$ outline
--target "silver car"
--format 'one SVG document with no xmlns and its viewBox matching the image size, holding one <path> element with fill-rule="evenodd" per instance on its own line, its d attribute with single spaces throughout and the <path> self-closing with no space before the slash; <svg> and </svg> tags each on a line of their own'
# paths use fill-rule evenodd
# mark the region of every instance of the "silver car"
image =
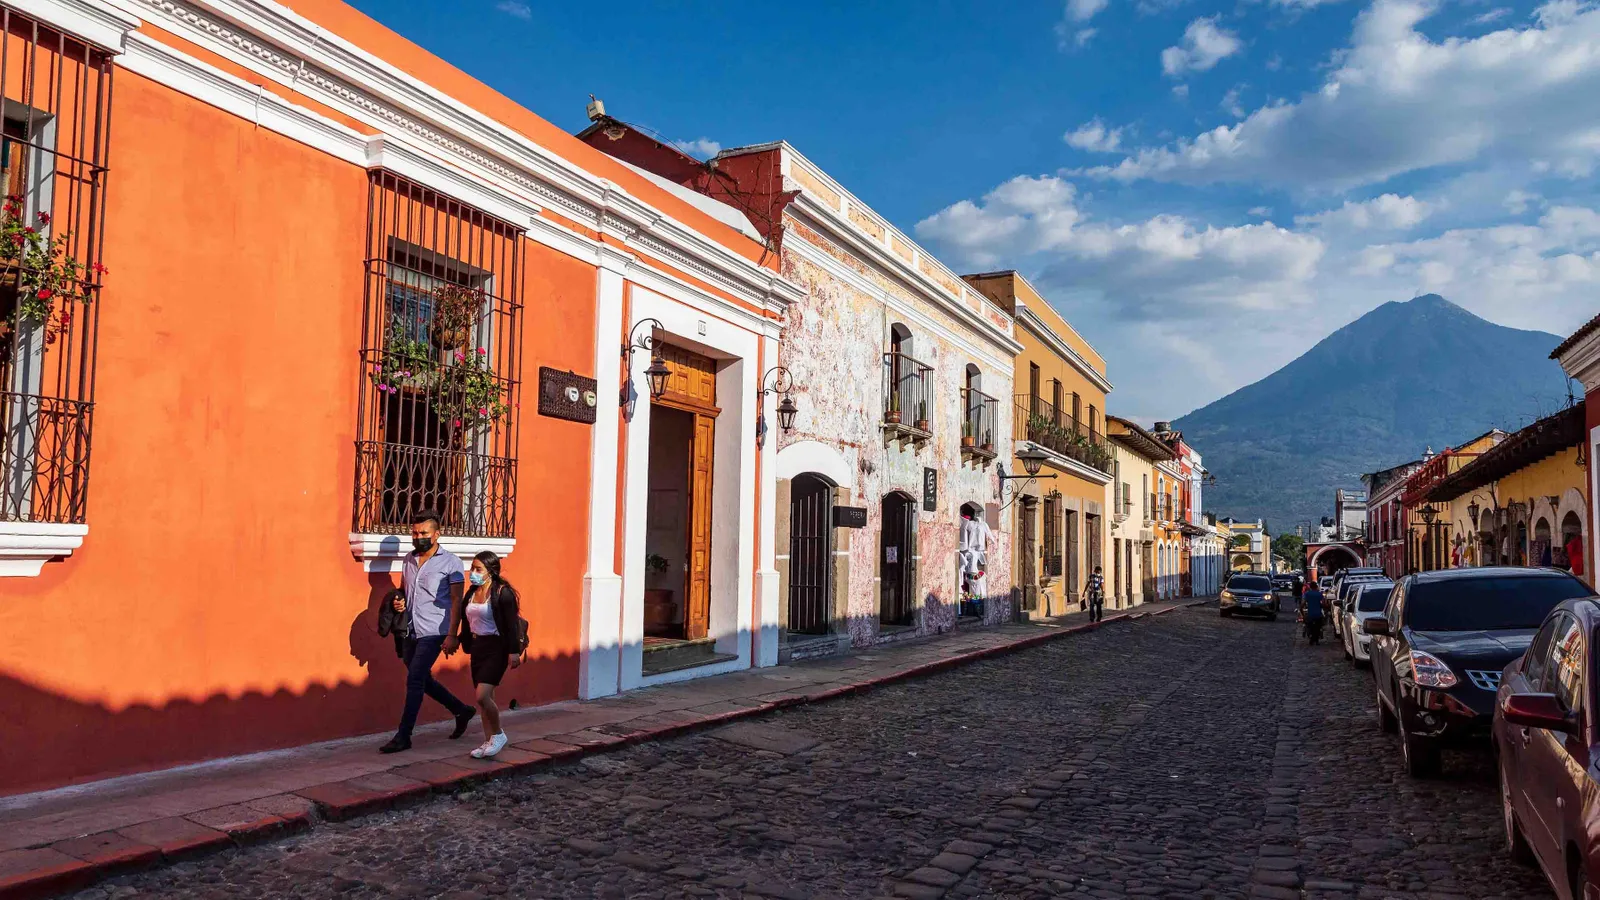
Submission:
<svg viewBox="0 0 1600 900">
<path fill-rule="evenodd" d="M 1386 579 L 1379 581 L 1365 581 L 1352 585 L 1346 611 L 1342 615 L 1342 639 L 1345 656 L 1356 667 L 1370 666 L 1372 635 L 1365 633 L 1363 622 L 1368 619 L 1383 618 L 1385 607 L 1395 583 Z"/>
</svg>

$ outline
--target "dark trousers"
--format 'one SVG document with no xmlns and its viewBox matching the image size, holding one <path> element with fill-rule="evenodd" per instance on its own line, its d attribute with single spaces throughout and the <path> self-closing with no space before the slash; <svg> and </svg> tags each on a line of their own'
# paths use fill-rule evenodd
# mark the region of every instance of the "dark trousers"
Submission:
<svg viewBox="0 0 1600 900">
<path fill-rule="evenodd" d="M 407 666 L 406 700 L 397 735 L 408 740 L 411 736 L 425 695 L 434 699 L 456 716 L 468 713 L 472 708 L 458 699 L 432 677 L 431 669 L 442 651 L 443 636 L 429 636 L 420 638 L 407 638 L 404 644 L 403 659 Z"/>
<path fill-rule="evenodd" d="M 1091 622 L 1099 622 L 1103 617 L 1104 599 L 1103 594 L 1093 593 L 1088 596 L 1088 605 Z"/>
</svg>

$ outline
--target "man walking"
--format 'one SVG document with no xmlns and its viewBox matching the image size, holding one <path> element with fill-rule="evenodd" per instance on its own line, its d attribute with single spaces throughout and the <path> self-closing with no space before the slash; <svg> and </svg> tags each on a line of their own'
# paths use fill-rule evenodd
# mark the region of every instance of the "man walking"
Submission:
<svg viewBox="0 0 1600 900">
<path fill-rule="evenodd" d="M 1085 594 L 1088 604 L 1091 622 L 1099 622 L 1103 617 L 1104 595 L 1104 583 L 1101 566 L 1096 566 L 1087 581 L 1085 588 Z"/>
<path fill-rule="evenodd" d="M 403 645 L 403 659 L 407 666 L 407 689 L 404 709 L 397 734 L 379 750 L 384 753 L 400 752 L 411 748 L 411 736 L 425 694 L 446 707 L 455 717 L 455 727 L 450 737 L 457 740 L 464 733 L 475 713 L 474 708 L 456 698 L 431 675 L 432 667 L 442 651 L 447 657 L 456 651 L 460 621 L 463 614 L 464 566 L 460 558 L 439 546 L 439 515 L 431 511 L 417 514 L 411 523 L 414 551 L 405 556 L 402 575 L 404 598 L 393 600 L 397 612 L 410 608 L 412 628 Z"/>
</svg>

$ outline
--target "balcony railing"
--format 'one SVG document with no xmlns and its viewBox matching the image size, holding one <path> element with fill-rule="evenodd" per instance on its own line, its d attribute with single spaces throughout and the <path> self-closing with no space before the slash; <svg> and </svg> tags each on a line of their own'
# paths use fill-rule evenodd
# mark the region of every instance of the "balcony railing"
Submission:
<svg viewBox="0 0 1600 900">
<path fill-rule="evenodd" d="M 890 352 L 884 354 L 884 419 L 887 424 L 909 426 L 924 433 L 932 431 L 931 416 L 934 405 L 931 394 L 932 378 L 932 367 L 902 353 Z"/>
<path fill-rule="evenodd" d="M 998 405 L 997 399 L 973 388 L 964 388 L 961 392 L 963 413 L 962 430 L 962 442 L 964 447 L 973 447 L 984 453 L 994 453 Z"/>
<path fill-rule="evenodd" d="M 1016 396 L 1014 438 L 1019 441 L 1026 440 L 1108 474 L 1112 473 L 1113 455 L 1104 435 L 1086 426 L 1069 415 L 1064 414 L 1052 404 L 1042 398 L 1027 394 Z"/>
</svg>

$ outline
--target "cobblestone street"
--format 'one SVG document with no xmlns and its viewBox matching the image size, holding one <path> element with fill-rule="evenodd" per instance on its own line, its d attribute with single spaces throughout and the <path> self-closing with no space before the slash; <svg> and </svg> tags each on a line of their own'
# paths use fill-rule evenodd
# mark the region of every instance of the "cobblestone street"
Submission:
<svg viewBox="0 0 1600 900">
<path fill-rule="evenodd" d="M 1515 866 L 1501 850 L 1498 800 L 1488 752 L 1447 756 L 1443 780 L 1412 783 L 1401 773 L 1395 739 L 1377 733 L 1368 675 L 1350 670 L 1336 648 L 1295 644 L 1293 622 L 1229 621 L 1201 608 L 1101 629 L 930 677 L 662 742 L 640 745 L 414 806 L 103 884 L 78 897 L 481 897 L 504 894 L 533 897 L 1034 897 L 1071 894 L 1097 897 L 1544 898 L 1552 896 L 1538 873 Z"/>
</svg>

